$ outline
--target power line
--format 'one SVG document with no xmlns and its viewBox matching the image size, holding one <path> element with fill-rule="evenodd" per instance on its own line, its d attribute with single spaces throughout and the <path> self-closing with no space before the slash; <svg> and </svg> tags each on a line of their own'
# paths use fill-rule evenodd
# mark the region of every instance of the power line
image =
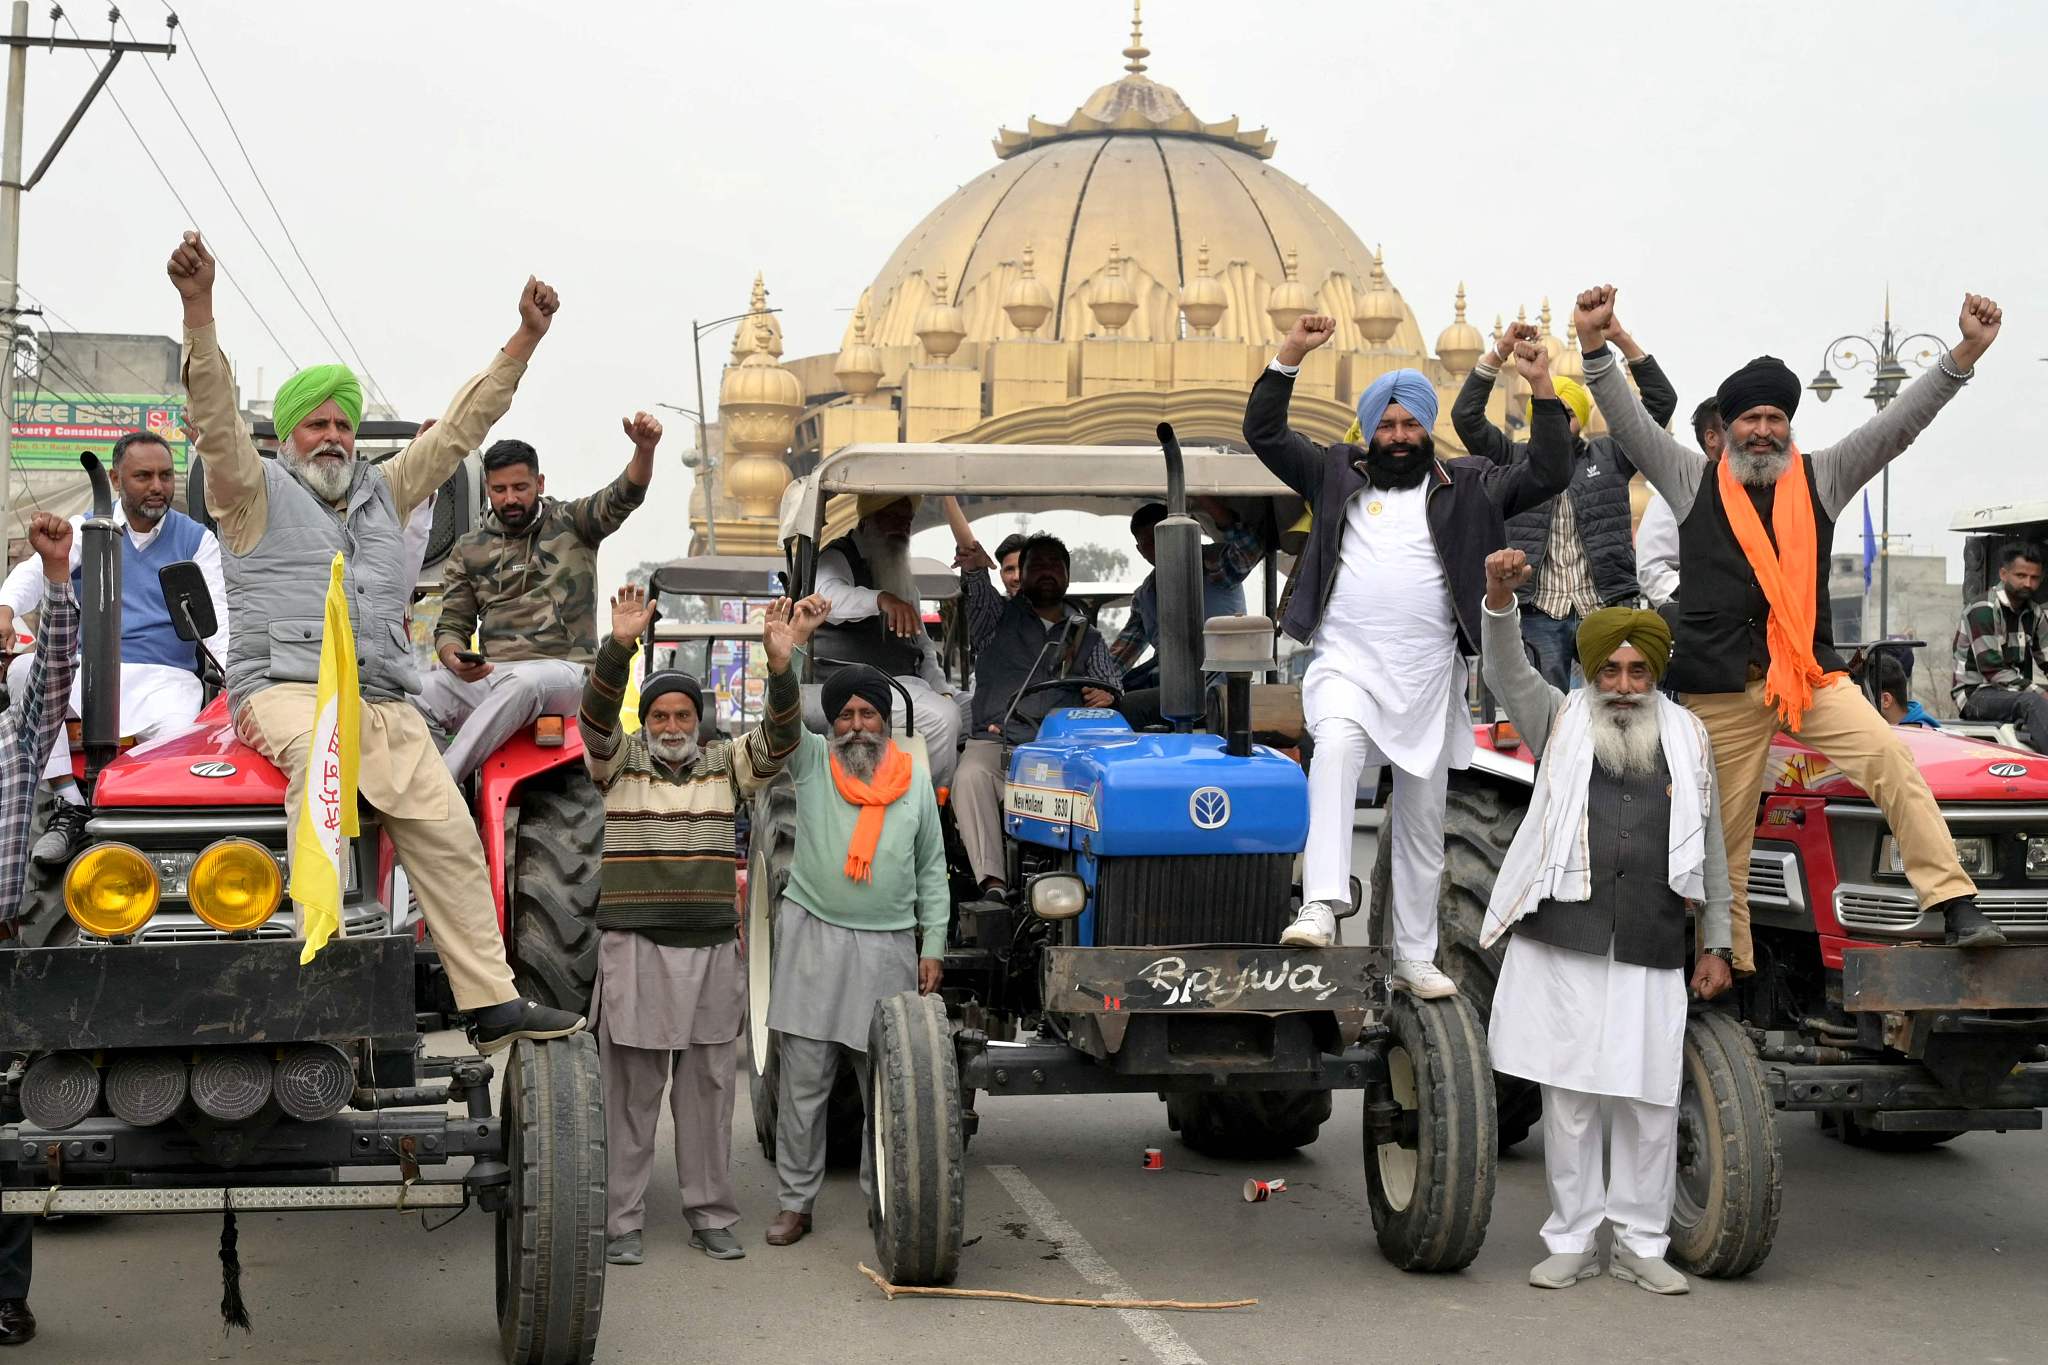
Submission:
<svg viewBox="0 0 2048 1365">
<path fill-rule="evenodd" d="M 66 336 L 81 336 L 85 333 L 27 286 L 17 281 L 17 288 L 40 307 L 45 318 L 45 331 L 53 335 L 60 329 L 49 326 L 49 319 L 55 319 Z M 140 386 L 137 390 L 138 394 L 159 394 L 164 388 L 164 381 L 146 377 L 116 357 L 109 357 L 112 363 L 137 381 Z"/>
</svg>

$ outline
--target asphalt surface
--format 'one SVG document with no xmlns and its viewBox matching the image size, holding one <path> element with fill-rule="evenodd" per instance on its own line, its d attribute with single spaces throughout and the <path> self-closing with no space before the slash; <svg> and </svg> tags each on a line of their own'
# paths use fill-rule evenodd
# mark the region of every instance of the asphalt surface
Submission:
<svg viewBox="0 0 2048 1365">
<path fill-rule="evenodd" d="M 1970 1135 L 1934 1152 L 1894 1157 L 1846 1148 L 1820 1135 L 1809 1115 L 1781 1116 L 1785 1179 L 1782 1225 L 1770 1260 L 1742 1282 L 1696 1282 L 1689 1297 L 1662 1299 L 1603 1276 L 1559 1293 L 1527 1287 L 1546 1204 L 1536 1137 L 1502 1160 L 1487 1243 L 1472 1268 L 1454 1276 L 1404 1275 L 1378 1257 L 1366 1211 L 1359 1101 L 1348 1092 L 1318 1142 L 1291 1159 L 1249 1164 L 1199 1158 L 1167 1133 L 1162 1103 L 1148 1096 L 986 1100 L 981 1133 L 969 1150 L 968 1203 L 960 1286 L 1060 1296 L 1259 1300 L 1258 1307 L 1221 1313 L 1137 1313 L 961 1301 L 885 1300 L 854 1268 L 873 1255 L 853 1174 L 833 1173 L 817 1210 L 818 1230 L 794 1249 L 767 1248 L 760 1233 L 775 1211 L 775 1175 L 754 1145 L 744 1092 L 736 1115 L 735 1158 L 747 1259 L 717 1263 L 688 1248 L 670 1157 L 661 1158 L 650 1198 L 646 1264 L 609 1273 L 599 1361 L 737 1360 L 798 1362 L 1257 1365 L 1354 1360 L 1643 1362 L 2035 1362 L 2047 1359 L 2048 1134 Z M 492 1220 L 474 1210 L 436 1233 L 401 1215 L 244 1215 L 239 1244 L 255 1333 L 222 1338 L 216 1218 L 165 1216 L 72 1221 L 39 1232 L 33 1297 L 42 1335 L 10 1361 L 495 1362 Z M 1246 1176 L 1284 1176 L 1288 1192 L 1261 1206 L 1241 1201 Z M 1146 1145 L 1164 1149 L 1164 1170 L 1140 1169 Z"/>
</svg>

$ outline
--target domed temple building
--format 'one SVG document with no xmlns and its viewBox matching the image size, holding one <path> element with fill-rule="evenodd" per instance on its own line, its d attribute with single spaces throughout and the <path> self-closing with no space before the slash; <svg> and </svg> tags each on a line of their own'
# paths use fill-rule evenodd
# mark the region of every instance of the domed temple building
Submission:
<svg viewBox="0 0 2048 1365">
<path fill-rule="evenodd" d="M 719 390 L 718 546 L 727 553 L 774 553 L 779 494 L 792 475 L 849 443 L 930 442 L 1099 444 L 1152 443 L 1157 422 L 1171 420 L 1185 443 L 1240 447 L 1246 394 L 1282 336 L 1305 311 L 1337 317 L 1335 341 L 1307 357 L 1292 403 L 1295 426 L 1327 442 L 1339 439 L 1352 421 L 1355 396 L 1379 374 L 1407 366 L 1427 372 L 1443 396 L 1435 440 L 1446 457 L 1465 453 L 1449 427 L 1452 397 L 1490 341 L 1468 321 L 1462 285 L 1433 347 L 1384 263 L 1331 208 L 1274 163 L 1276 141 L 1265 129 L 1200 118 L 1176 91 L 1151 79 L 1136 13 L 1122 78 L 1095 90 L 1066 120 L 997 131 L 994 164 L 957 190 L 909 231 L 856 302 L 838 352 L 784 360 L 781 332 L 772 315 L 743 321 Z M 1527 387 L 1509 374 L 1496 383 L 1491 416 L 1519 425 Z M 1538 314 L 1559 373 L 1581 373 L 1577 348 L 1552 334 L 1547 300 Z M 705 512 L 701 482 L 692 507 L 695 548 L 701 548 Z M 757 275 L 750 307 L 766 307 L 765 283 Z"/>
</svg>

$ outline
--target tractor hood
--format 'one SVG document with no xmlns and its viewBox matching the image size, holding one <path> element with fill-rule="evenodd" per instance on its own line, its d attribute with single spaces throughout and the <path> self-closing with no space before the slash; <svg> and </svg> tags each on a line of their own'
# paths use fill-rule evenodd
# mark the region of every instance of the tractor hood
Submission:
<svg viewBox="0 0 2048 1365">
<path fill-rule="evenodd" d="M 287 789 L 284 776 L 272 763 L 236 738 L 224 695 L 214 698 L 189 727 L 124 751 L 101 772 L 94 795 L 95 808 L 117 807 L 138 808 L 252 806 L 282 807 Z"/>
<path fill-rule="evenodd" d="M 1911 752 L 1916 767 L 1923 773 L 1936 799 L 1941 802 L 2014 801 L 2048 802 L 2048 757 L 1923 727 L 1906 726 L 1893 731 Z M 1766 773 L 1767 785 L 1784 794 L 1808 794 L 1829 797 L 1863 797 L 1863 792 L 1840 769 L 1817 751 L 1781 735 L 1773 744 Z"/>
</svg>

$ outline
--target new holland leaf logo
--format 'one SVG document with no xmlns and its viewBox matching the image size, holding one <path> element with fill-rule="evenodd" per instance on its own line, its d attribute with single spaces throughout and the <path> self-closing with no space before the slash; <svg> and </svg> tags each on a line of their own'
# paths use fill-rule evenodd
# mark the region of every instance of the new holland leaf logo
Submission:
<svg viewBox="0 0 2048 1365">
<path fill-rule="evenodd" d="M 1227 824 L 1230 818 L 1230 803 L 1228 795 L 1219 787 L 1207 786 L 1192 792 L 1189 804 L 1190 819 L 1199 828 L 1206 830 L 1217 829 Z"/>
</svg>

